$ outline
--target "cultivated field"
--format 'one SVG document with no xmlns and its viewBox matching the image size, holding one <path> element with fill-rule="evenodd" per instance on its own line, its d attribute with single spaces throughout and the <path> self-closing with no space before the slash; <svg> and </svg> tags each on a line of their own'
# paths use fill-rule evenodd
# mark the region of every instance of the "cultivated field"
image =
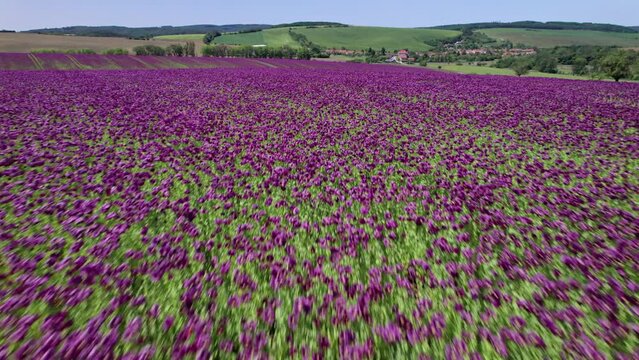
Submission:
<svg viewBox="0 0 639 360">
<path fill-rule="evenodd" d="M 0 325 L 0 358 L 102 359 L 235 358 L 506 359 L 630 359 L 639 357 L 638 313 L 639 153 L 638 142 L 639 84 L 449 74 L 409 67 L 269 59 L 270 67 L 259 68 L 240 59 L 226 59 L 236 67 L 224 69 L 128 71 L 0 71 Z"/>
<path fill-rule="evenodd" d="M 177 35 L 167 35 L 157 36 L 153 39 L 160 40 L 168 40 L 187 41 L 191 41 L 202 42 L 203 38 L 205 34 L 179 34 Z"/>
<path fill-rule="evenodd" d="M 520 43 L 530 46 L 545 48 L 559 46 L 582 45 L 605 46 L 639 47 L 639 33 L 624 33 L 606 32 L 583 30 L 550 30 L 503 28 L 481 29 L 480 31 L 492 38 L 502 40 L 508 40 L 515 44 Z"/>
<path fill-rule="evenodd" d="M 464 64 L 460 65 L 453 63 L 428 63 L 428 68 L 433 69 L 441 69 L 441 70 L 464 74 L 493 75 L 503 75 L 516 76 L 515 72 L 511 69 L 507 68 L 496 68 L 488 66 L 484 66 L 468 65 Z M 562 73 L 545 73 L 537 71 L 531 71 L 523 76 L 528 77 L 560 78 L 564 79 L 587 80 L 592 80 L 587 76 L 579 76 L 570 74 L 570 66 L 564 66 Z"/>
<path fill-rule="evenodd" d="M 145 69 L 173 69 L 196 68 L 225 68 L 248 67 L 263 68 L 296 67 L 300 64 L 292 61 L 265 59 L 234 59 L 199 57 L 174 57 L 140 56 L 72 54 L 35 54 L 13 53 L 0 53 L 0 70 L 122 70 Z M 331 66 L 327 64 L 322 67 Z"/>
<path fill-rule="evenodd" d="M 157 45 L 163 47 L 173 44 L 181 44 L 184 42 L 176 41 L 154 40 L 133 40 L 124 38 L 106 37 L 66 36 L 60 35 L 47 35 L 27 33 L 0 33 L 0 53 L 26 53 L 40 49 L 70 50 L 79 49 L 90 49 L 99 53 L 109 49 L 118 48 L 128 49 L 131 53 L 134 47 L 142 45 Z M 202 45 L 201 39 L 196 44 L 196 49 L 198 52 Z"/>
<path fill-rule="evenodd" d="M 266 31 L 238 34 L 228 34 L 215 38 L 214 41 L 217 44 L 242 45 L 266 45 L 275 47 L 288 46 L 296 48 L 301 45 L 292 39 L 288 32 L 288 28 L 277 28 L 275 29 L 270 29 Z"/>
<path fill-rule="evenodd" d="M 351 27 L 311 28 L 298 28 L 293 31 L 303 34 L 311 41 L 324 47 L 331 48 L 339 48 L 344 47 L 348 49 L 361 50 L 370 48 L 379 49 L 383 47 L 389 50 L 409 49 L 417 51 L 422 50 L 427 50 L 431 48 L 426 42 L 439 39 L 449 38 L 459 35 L 458 31 L 430 29 L 390 28 L 380 27 L 371 27 L 355 26 Z"/>
<path fill-rule="evenodd" d="M 456 31 L 430 29 L 416 29 L 351 26 L 347 27 L 325 27 L 309 28 L 303 27 L 293 28 L 293 31 L 304 35 L 312 42 L 326 48 L 339 48 L 344 47 L 348 49 L 361 50 L 371 47 L 377 49 L 384 47 L 390 50 L 406 48 L 413 50 L 426 50 L 432 48 L 424 42 L 427 41 L 455 36 L 460 33 Z M 281 46 L 286 45 L 298 48 L 299 44 L 292 39 L 288 32 L 288 28 L 276 28 L 254 33 L 234 34 L 224 35 L 215 39 L 215 43 L 247 45 L 263 44 L 273 46 Z"/>
</svg>

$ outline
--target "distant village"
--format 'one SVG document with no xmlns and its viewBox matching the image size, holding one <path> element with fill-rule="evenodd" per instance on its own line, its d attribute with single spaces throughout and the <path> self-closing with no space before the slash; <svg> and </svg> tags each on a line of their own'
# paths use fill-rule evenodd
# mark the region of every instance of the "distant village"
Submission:
<svg viewBox="0 0 639 360">
<path fill-rule="evenodd" d="M 528 56 L 537 54 L 537 50 L 533 48 L 504 48 L 484 47 L 468 49 L 463 47 L 463 41 L 459 41 L 455 43 L 448 44 L 442 49 L 423 52 L 417 51 L 410 51 L 410 49 L 403 49 L 392 52 L 383 51 L 382 55 L 386 56 L 385 62 L 392 63 L 413 63 L 424 57 L 436 59 L 450 57 L 451 55 L 458 56 L 474 56 L 485 55 L 497 58 L 519 56 Z M 370 55 L 367 50 L 334 49 L 327 49 L 326 53 L 332 55 L 339 55 L 353 57 Z"/>
</svg>

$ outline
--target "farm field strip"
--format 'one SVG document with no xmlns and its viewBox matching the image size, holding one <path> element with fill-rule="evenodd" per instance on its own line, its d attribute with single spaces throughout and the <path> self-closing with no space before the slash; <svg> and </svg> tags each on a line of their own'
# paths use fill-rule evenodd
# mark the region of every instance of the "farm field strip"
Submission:
<svg viewBox="0 0 639 360">
<path fill-rule="evenodd" d="M 13 53 L 0 53 L 0 70 L 102 70 L 106 69 L 117 70 L 154 69 L 198 68 L 261 67 L 308 67 L 307 63 L 289 60 L 255 59 L 233 59 L 201 57 L 167 57 L 145 56 L 75 54 L 35 54 Z M 312 67 L 324 68 L 331 67 L 331 64 L 313 62 Z"/>
<path fill-rule="evenodd" d="M 494 28 L 478 30 L 492 38 L 502 40 L 508 40 L 515 44 L 521 43 L 530 46 L 545 48 L 549 48 L 557 46 L 589 45 L 598 46 L 639 47 L 639 33 L 622 33 L 582 30 L 558 30 L 536 29 L 504 28 Z"/>
<path fill-rule="evenodd" d="M 125 358 L 130 359 L 207 358 L 534 359 L 550 358 L 631 359 L 639 357 L 639 243 L 639 88 L 638 84 L 451 74 L 417 68 L 260 59 L 274 68 L 244 59 L 224 59 L 226 68 L 141 71 L 0 71 L 0 358 Z M 84 66 L 97 66 L 75 57 Z"/>
</svg>

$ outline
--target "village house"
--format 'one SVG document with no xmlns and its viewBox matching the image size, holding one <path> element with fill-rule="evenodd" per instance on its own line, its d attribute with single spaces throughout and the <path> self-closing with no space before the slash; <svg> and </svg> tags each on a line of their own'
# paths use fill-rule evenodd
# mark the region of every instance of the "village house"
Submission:
<svg viewBox="0 0 639 360">
<path fill-rule="evenodd" d="M 516 49 L 509 49 L 505 51 L 504 50 L 503 56 L 519 56 L 534 55 L 537 53 L 535 49 L 531 48 L 524 49 L 520 49 L 514 48 Z"/>
<path fill-rule="evenodd" d="M 333 55 L 341 55 L 352 56 L 360 54 L 360 53 L 353 50 L 341 49 L 328 49 L 327 48 L 326 53 Z"/>
<path fill-rule="evenodd" d="M 399 51 L 398 51 L 397 55 L 396 55 L 398 59 L 399 59 L 402 61 L 408 61 L 409 57 L 409 52 L 407 49 L 403 49 Z"/>
<path fill-rule="evenodd" d="M 399 50 L 396 54 L 392 54 L 390 58 L 385 61 L 389 63 L 394 62 L 400 63 L 409 62 L 414 62 L 416 58 L 410 57 L 410 52 L 406 49 L 401 49 L 403 50 Z"/>
<path fill-rule="evenodd" d="M 479 48 L 481 49 L 471 49 L 463 50 L 460 52 L 459 53 L 463 55 L 463 54 L 468 55 L 479 55 L 488 54 L 489 52 L 489 50 L 484 48 Z"/>
</svg>

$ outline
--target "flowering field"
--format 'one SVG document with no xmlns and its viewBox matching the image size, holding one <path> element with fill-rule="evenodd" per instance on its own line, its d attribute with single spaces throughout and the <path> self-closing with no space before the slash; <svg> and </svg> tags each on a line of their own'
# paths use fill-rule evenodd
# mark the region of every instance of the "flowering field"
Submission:
<svg viewBox="0 0 639 360">
<path fill-rule="evenodd" d="M 459 75 L 396 67 L 267 60 L 272 66 L 259 67 L 228 58 L 227 69 L 136 71 L 0 71 L 0 358 L 85 359 L 114 358 L 298 358 L 595 359 L 639 357 L 639 155 L 639 84 Z"/>
<path fill-rule="evenodd" d="M 15 53 L 0 53 L 0 70 L 120 70 L 153 69 L 205 68 L 243 68 L 247 67 L 258 68 L 299 67 L 301 65 L 289 60 L 257 59 L 232 59 L 197 57 L 167 57 L 145 56 L 109 55 L 79 54 L 57 54 L 47 53 L 37 54 Z M 332 67 L 332 65 L 325 63 L 314 63 L 313 67 Z"/>
</svg>

